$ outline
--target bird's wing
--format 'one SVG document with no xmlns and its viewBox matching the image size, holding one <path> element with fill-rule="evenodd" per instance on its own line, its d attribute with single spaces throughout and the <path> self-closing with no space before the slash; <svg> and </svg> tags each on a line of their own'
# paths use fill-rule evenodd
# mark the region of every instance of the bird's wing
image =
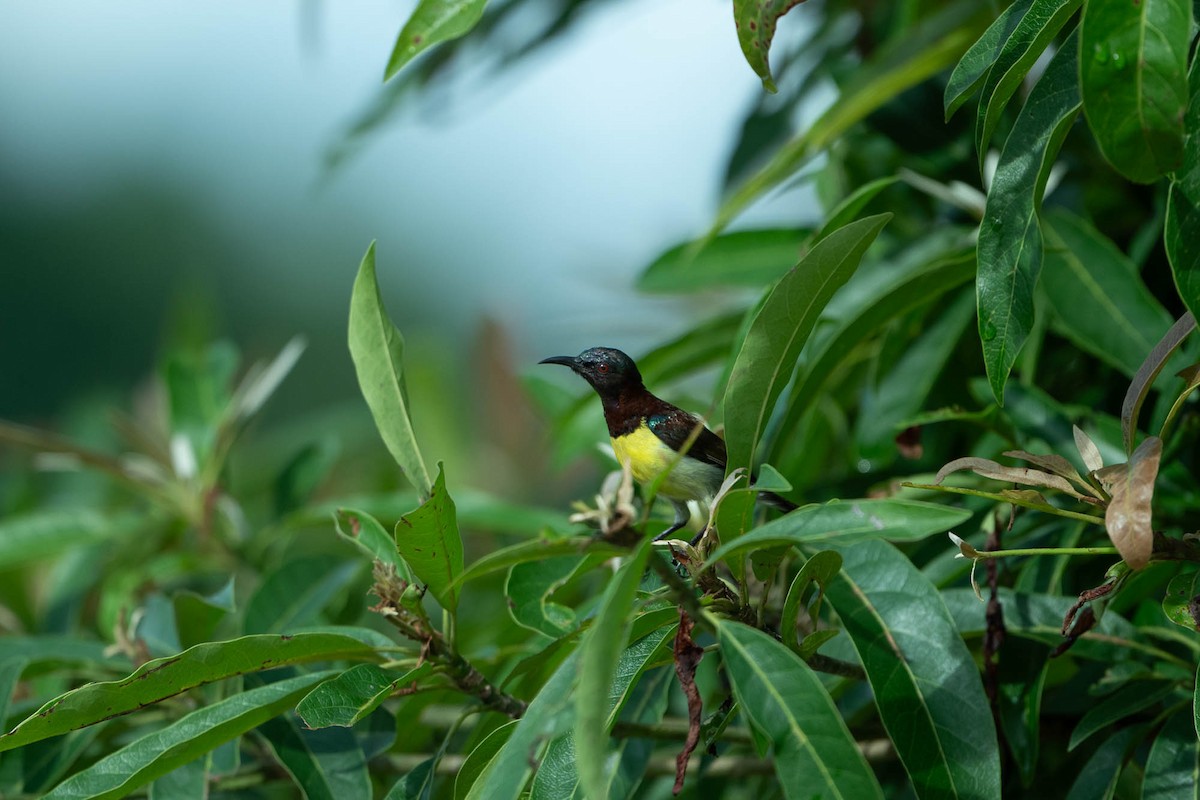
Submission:
<svg viewBox="0 0 1200 800">
<path fill-rule="evenodd" d="M 669 406 L 656 413 L 647 416 L 647 425 L 660 440 L 677 452 L 682 448 L 699 425 L 701 429 L 687 451 L 687 456 L 714 465 L 723 471 L 726 467 L 727 455 L 725 442 L 708 428 L 703 426 L 702 420 L 694 415 L 676 407 Z"/>
</svg>

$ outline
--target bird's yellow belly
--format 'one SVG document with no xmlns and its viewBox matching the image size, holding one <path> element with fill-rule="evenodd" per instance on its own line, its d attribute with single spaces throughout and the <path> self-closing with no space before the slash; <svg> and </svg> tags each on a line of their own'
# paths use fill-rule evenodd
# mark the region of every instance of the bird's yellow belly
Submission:
<svg viewBox="0 0 1200 800">
<path fill-rule="evenodd" d="M 679 458 L 677 453 L 659 439 L 644 422 L 632 433 L 610 439 L 619 464 L 628 464 L 635 480 L 646 485 L 654 483 L 665 471 L 670 470 L 658 485 L 658 494 L 671 499 L 707 501 L 713 497 L 723 477 L 722 471 L 714 465 L 687 457 Z"/>
</svg>

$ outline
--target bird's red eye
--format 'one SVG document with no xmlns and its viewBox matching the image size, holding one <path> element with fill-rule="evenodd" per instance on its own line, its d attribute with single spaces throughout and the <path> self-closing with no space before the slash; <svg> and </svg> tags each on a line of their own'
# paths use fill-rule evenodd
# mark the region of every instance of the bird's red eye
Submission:
<svg viewBox="0 0 1200 800">
<path fill-rule="evenodd" d="M 603 373 L 607 373 L 609 370 L 609 366 L 604 363 L 600 363 L 597 368 L 598 372 Z"/>
</svg>

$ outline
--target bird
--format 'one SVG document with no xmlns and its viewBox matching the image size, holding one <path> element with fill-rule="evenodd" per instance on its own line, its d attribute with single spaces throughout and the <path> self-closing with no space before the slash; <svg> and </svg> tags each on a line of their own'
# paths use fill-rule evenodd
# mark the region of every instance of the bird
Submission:
<svg viewBox="0 0 1200 800">
<path fill-rule="evenodd" d="M 614 453 L 623 468 L 628 465 L 634 479 L 644 486 L 659 480 L 658 495 L 666 498 L 674 505 L 674 523 L 654 539 L 664 539 L 684 527 L 690 519 L 688 501 L 711 502 L 720 488 L 726 472 L 727 452 L 724 440 L 705 426 L 700 417 L 659 398 L 648 390 L 633 359 L 619 349 L 593 346 L 576 356 L 556 356 L 543 359 L 540 363 L 566 366 L 589 383 L 600 398 Z M 795 504 L 772 492 L 763 492 L 761 499 L 786 512 L 797 508 Z M 707 531 L 702 530 L 691 542 L 694 546 Z"/>
</svg>

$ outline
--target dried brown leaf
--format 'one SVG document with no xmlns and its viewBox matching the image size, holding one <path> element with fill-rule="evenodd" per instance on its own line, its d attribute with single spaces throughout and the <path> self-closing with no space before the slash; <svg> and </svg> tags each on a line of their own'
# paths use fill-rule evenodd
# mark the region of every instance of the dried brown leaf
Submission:
<svg viewBox="0 0 1200 800">
<path fill-rule="evenodd" d="M 1072 464 L 1063 456 L 1056 454 L 1037 455 L 1021 450 L 1013 450 L 1002 453 L 1006 456 L 1026 461 L 1076 484 L 1086 485 L 1085 481 Z"/>
<path fill-rule="evenodd" d="M 673 793 L 678 794 L 682 789 L 687 769 L 688 762 L 699 741 L 702 718 L 702 702 L 695 681 L 695 672 L 704 652 L 703 648 L 696 645 L 691 635 L 695 622 L 680 608 L 680 621 L 674 644 L 674 667 L 688 704 L 689 725 L 686 739 L 683 748 L 676 758 L 676 777 Z"/>
<path fill-rule="evenodd" d="M 1196 326 L 1195 318 L 1189 310 L 1168 331 L 1153 349 L 1134 375 L 1123 402 L 1121 414 L 1122 430 L 1126 452 L 1132 452 L 1137 419 L 1142 405 L 1154 381 L 1166 362 L 1187 336 Z"/>
<path fill-rule="evenodd" d="M 951 461 L 940 469 L 934 482 L 939 485 L 949 473 L 969 469 L 979 475 L 1001 481 L 1056 489 L 1079 499 L 1083 497 L 1068 481 L 1061 477 L 1043 471 L 1020 467 L 1007 467 L 988 459 L 976 457 L 966 457 Z"/>
<path fill-rule="evenodd" d="M 1162 440 L 1156 437 L 1148 437 L 1134 452 L 1124 470 L 1111 484 L 1112 499 L 1106 511 L 1105 522 L 1110 538 L 1130 568 L 1139 569 L 1147 564 L 1151 555 L 1153 542 L 1152 507 L 1153 492 L 1162 452 Z"/>
<path fill-rule="evenodd" d="M 1103 460 L 1097 445 L 1084 431 L 1077 426 L 1073 426 L 1073 433 L 1076 446 L 1085 465 L 1090 473 L 1104 468 Z"/>
</svg>

